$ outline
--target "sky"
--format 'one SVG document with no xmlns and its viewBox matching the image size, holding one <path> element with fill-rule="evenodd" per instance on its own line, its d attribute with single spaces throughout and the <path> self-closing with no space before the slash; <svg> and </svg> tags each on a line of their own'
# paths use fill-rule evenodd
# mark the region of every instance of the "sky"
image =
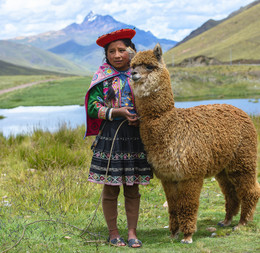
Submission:
<svg viewBox="0 0 260 253">
<path fill-rule="evenodd" d="M 143 30 L 152 32 L 156 37 L 180 41 L 194 30 L 210 19 L 220 20 L 226 17 L 231 13 L 248 4 L 255 0 L 233 0 L 231 1 L 223 0 L 124 0 L 43 0 L 0 0 L 0 40 L 13 38 L 15 37 L 36 35 L 44 32 L 61 30 L 72 23 L 81 23 L 91 10 L 96 14 L 105 15 L 110 15 L 116 20 L 136 27 Z"/>
</svg>

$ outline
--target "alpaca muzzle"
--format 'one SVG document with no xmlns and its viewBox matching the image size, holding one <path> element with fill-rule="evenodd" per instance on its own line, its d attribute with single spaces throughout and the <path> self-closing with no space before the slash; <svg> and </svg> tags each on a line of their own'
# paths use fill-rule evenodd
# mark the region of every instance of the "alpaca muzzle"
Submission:
<svg viewBox="0 0 260 253">
<path fill-rule="evenodd" d="M 141 77 L 141 75 L 135 71 L 134 70 L 131 74 L 131 77 L 133 81 L 138 81 Z"/>
</svg>

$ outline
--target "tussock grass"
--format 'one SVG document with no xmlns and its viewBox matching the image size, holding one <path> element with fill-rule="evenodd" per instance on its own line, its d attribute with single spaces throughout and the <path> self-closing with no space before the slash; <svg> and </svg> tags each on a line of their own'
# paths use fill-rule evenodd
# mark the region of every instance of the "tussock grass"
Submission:
<svg viewBox="0 0 260 253">
<path fill-rule="evenodd" d="M 168 66 L 168 68 L 171 75 L 172 87 L 174 92 L 175 100 L 180 101 L 192 100 L 209 99 L 236 98 L 247 98 L 258 99 L 260 96 L 260 66 L 238 65 L 223 66 L 219 65 L 220 66 L 202 66 L 189 68 Z"/>
<path fill-rule="evenodd" d="M 95 212 L 102 189 L 102 185 L 92 184 L 87 181 L 89 167 L 92 154 L 90 147 L 94 139 L 90 136 L 83 140 L 85 130 L 83 125 L 73 130 L 64 125 L 55 134 L 39 130 L 35 130 L 32 135 L 20 135 L 6 138 L 0 134 L 0 252 L 14 245 L 21 236 L 25 226 L 29 224 L 21 241 L 11 252 L 126 252 L 132 250 L 127 247 L 123 249 L 113 248 L 104 243 L 108 234 L 100 205 Z M 215 179 L 206 179 L 200 198 L 200 207 L 198 217 L 198 230 L 194 235 L 194 243 L 190 245 L 182 245 L 179 240 L 171 239 L 168 227 L 168 216 L 167 209 L 163 205 L 166 200 L 160 181 L 154 177 L 149 186 L 140 186 L 142 196 L 141 202 L 138 234 L 144 245 L 140 251 L 145 252 L 203 252 L 259 252 L 260 214 L 260 205 L 258 205 L 254 220 L 247 226 L 238 231 L 233 231 L 231 227 L 221 228 L 215 225 L 224 218 L 224 199 Z M 124 199 L 121 192 L 118 204 L 118 224 L 122 235 L 126 240 L 127 236 L 126 220 L 124 208 Z M 251 117 L 256 125 L 259 140 L 260 132 L 260 116 Z M 216 231 L 213 238 L 207 227 L 215 227 Z M 79 236 L 88 225 L 90 225 L 83 237 Z M 239 219 L 237 215 L 231 225 L 235 226 Z M 92 224 L 89 223 L 95 213 Z M 96 240 L 102 241 L 100 244 Z M 258 160 L 258 169 L 260 164 Z"/>
</svg>

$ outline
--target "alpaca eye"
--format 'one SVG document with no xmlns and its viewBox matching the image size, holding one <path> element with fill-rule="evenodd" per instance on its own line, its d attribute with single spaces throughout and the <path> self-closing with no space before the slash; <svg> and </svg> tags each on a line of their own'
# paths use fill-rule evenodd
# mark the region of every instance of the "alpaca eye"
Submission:
<svg viewBox="0 0 260 253">
<path fill-rule="evenodd" d="M 147 70 L 153 70 L 154 68 L 154 66 L 150 65 L 146 65 Z"/>
</svg>

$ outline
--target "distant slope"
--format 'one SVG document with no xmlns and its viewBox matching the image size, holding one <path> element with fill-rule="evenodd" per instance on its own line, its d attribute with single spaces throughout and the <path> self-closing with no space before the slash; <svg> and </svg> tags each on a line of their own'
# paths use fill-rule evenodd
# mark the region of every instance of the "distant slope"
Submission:
<svg viewBox="0 0 260 253">
<path fill-rule="evenodd" d="M 0 60 L 0 76 L 3 75 L 68 75 L 56 72 L 42 70 L 38 69 L 34 69 L 20 66 L 16 65 L 6 62 Z"/>
<path fill-rule="evenodd" d="M 208 30 L 225 21 L 246 10 L 260 3 L 260 0 L 257 0 L 243 7 L 242 7 L 238 10 L 233 12 L 225 18 L 217 21 L 212 19 L 209 20 L 203 24 L 198 28 L 193 31 L 186 37 L 182 40 L 183 41 L 178 42 L 176 46 L 181 44 L 191 39 Z"/>
<path fill-rule="evenodd" d="M 44 70 L 48 71 L 66 73 L 72 74 L 81 75 L 89 73 L 85 68 L 78 66 L 74 63 L 70 62 L 67 60 L 59 56 L 47 51 L 28 45 L 24 45 L 4 40 L 0 40 L 0 60 L 13 64 L 25 67 Z"/>
<path fill-rule="evenodd" d="M 223 20 L 218 21 L 211 19 L 209 20 L 203 24 L 198 28 L 193 31 L 181 41 L 175 45 L 177 46 L 193 38 L 210 29 L 223 22 Z"/>
<path fill-rule="evenodd" d="M 172 64 L 172 60 L 176 65 L 187 58 L 202 55 L 215 58 L 220 61 L 225 62 L 242 59 L 250 60 L 255 60 L 260 59 L 260 31 L 259 33 L 260 21 L 259 17 L 260 9 L 260 2 L 258 4 L 238 14 L 218 25 L 186 42 L 175 47 L 165 53 L 164 57 L 167 64 Z"/>
<path fill-rule="evenodd" d="M 94 44 L 84 46 L 77 43 L 73 40 L 70 40 L 51 49 L 49 51 L 56 54 L 61 56 L 79 65 L 84 65 L 88 69 L 93 71 L 94 72 L 97 68 L 97 66 L 101 65 L 104 57 L 104 51 L 100 49 L 98 45 Z"/>
</svg>

